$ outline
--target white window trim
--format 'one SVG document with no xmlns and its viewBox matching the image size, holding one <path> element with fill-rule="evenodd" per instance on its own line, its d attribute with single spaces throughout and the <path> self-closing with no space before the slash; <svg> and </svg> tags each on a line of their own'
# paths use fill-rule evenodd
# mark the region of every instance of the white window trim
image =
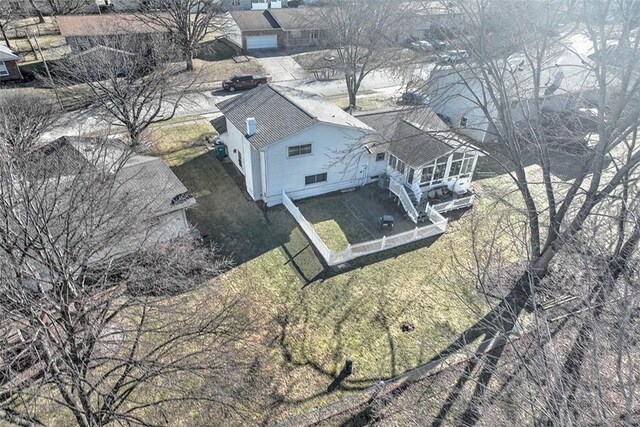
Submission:
<svg viewBox="0 0 640 427">
<path fill-rule="evenodd" d="M 4 61 L 0 61 L 0 76 L 9 76 L 10 74 L 7 67 L 5 62 Z"/>
<path fill-rule="evenodd" d="M 301 143 L 303 144 L 299 144 L 291 145 L 286 147 L 287 153 L 286 151 L 287 157 L 288 158 L 299 158 L 313 155 L 313 144 L 311 143 Z M 290 148 L 304 146 L 308 144 L 311 148 L 311 152 L 307 154 L 289 155 L 289 152 Z"/>
<path fill-rule="evenodd" d="M 305 182 L 305 187 L 308 187 L 318 185 L 322 185 L 328 182 L 328 171 L 322 171 L 314 173 L 312 173 L 304 176 Z M 307 184 L 306 182 L 306 178 L 310 176 L 316 176 L 321 174 L 326 174 L 326 179 L 322 181 L 317 181 L 313 183 Z"/>
</svg>

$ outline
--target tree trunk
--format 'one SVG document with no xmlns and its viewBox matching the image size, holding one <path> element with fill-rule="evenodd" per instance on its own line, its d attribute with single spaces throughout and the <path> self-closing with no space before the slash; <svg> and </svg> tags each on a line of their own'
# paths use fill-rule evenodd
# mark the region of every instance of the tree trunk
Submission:
<svg viewBox="0 0 640 427">
<path fill-rule="evenodd" d="M 8 37 L 6 34 L 4 26 L 0 25 L 0 32 L 1 32 L 6 44 L 9 49 L 13 49 L 12 48 L 9 41 Z"/>
<path fill-rule="evenodd" d="M 34 0 L 29 0 L 30 5 L 37 15 L 39 20 L 38 22 L 39 24 L 43 24 L 45 22 L 44 17 L 42 13 L 39 8 L 35 5 Z"/>
<path fill-rule="evenodd" d="M 189 52 L 186 56 L 186 71 L 193 71 L 194 69 L 193 59 L 193 55 L 190 53 Z"/>
</svg>

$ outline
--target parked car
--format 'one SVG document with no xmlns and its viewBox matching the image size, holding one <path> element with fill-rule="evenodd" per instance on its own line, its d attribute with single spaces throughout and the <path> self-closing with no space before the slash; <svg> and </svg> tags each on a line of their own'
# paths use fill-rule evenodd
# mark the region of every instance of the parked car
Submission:
<svg viewBox="0 0 640 427">
<path fill-rule="evenodd" d="M 416 50 L 429 51 L 433 49 L 433 45 L 429 42 L 425 40 L 415 40 L 410 43 L 410 47 Z"/>
<path fill-rule="evenodd" d="M 268 83 L 270 79 L 266 76 L 259 75 L 245 74 L 239 74 L 233 76 L 226 80 L 222 81 L 222 88 L 226 91 L 233 92 L 240 89 L 247 89 L 254 88 L 263 84 Z"/>
<path fill-rule="evenodd" d="M 444 65 L 452 64 L 461 62 L 469 58 L 469 53 L 465 50 L 450 50 L 440 56 L 438 63 Z"/>
<path fill-rule="evenodd" d="M 418 91 L 412 91 L 408 90 L 401 95 L 400 103 L 404 104 L 413 105 L 429 105 L 429 97 L 422 93 Z"/>
<path fill-rule="evenodd" d="M 432 39 L 430 42 L 434 49 L 439 50 L 444 50 L 446 47 L 446 42 L 442 40 L 438 39 Z"/>
</svg>

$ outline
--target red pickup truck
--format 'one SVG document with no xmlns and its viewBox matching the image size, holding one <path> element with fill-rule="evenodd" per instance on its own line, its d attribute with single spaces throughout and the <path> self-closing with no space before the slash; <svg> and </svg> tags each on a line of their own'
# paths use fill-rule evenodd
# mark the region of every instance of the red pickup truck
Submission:
<svg viewBox="0 0 640 427">
<path fill-rule="evenodd" d="M 222 81 L 222 88 L 226 91 L 233 92 L 240 89 L 247 89 L 256 87 L 260 85 L 268 83 L 270 80 L 267 76 L 247 74 L 239 74 L 233 76 L 226 80 Z"/>
</svg>

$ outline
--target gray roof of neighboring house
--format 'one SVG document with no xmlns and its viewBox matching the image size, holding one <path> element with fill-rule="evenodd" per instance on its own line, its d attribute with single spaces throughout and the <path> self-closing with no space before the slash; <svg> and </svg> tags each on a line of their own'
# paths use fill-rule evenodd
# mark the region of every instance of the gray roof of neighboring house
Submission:
<svg viewBox="0 0 640 427">
<path fill-rule="evenodd" d="M 304 8 L 293 8 L 269 9 L 268 11 L 280 27 L 285 31 L 300 30 L 321 29 L 322 27 L 321 22 L 322 18 L 317 12 L 317 8 L 311 7 Z"/>
<path fill-rule="evenodd" d="M 8 47 L 2 44 L 0 44 L 0 61 L 15 61 L 20 59 L 20 57 L 19 56 L 14 54 Z"/>
<path fill-rule="evenodd" d="M 326 101 L 317 95 L 285 87 L 267 84 L 235 97 L 219 102 L 217 106 L 228 120 L 241 132 L 246 131 L 246 118 L 255 118 L 257 123 L 257 132 L 251 136 L 244 135 L 255 149 L 263 148 L 295 134 L 319 123 L 326 123 L 341 126 L 356 128 L 370 132 L 374 129 L 347 113 L 338 107 Z"/>
<path fill-rule="evenodd" d="M 413 168 L 419 168 L 432 161 L 455 150 L 464 144 L 434 112 L 427 108 L 389 110 L 361 113 L 356 118 L 368 124 L 381 134 L 388 146 L 387 150 Z"/>
<path fill-rule="evenodd" d="M 149 33 L 168 32 L 169 30 L 159 25 L 143 15 L 127 14 L 103 14 L 99 15 L 70 15 L 56 16 L 56 20 L 62 37 L 89 36 L 102 36 L 106 35 L 138 33 L 142 34 Z"/>
<path fill-rule="evenodd" d="M 241 10 L 237 11 L 232 11 L 231 16 L 241 31 L 258 31 L 279 30 L 280 28 L 277 23 L 270 14 L 268 10 L 261 11 L 255 10 L 250 10 L 246 11 Z"/>
<path fill-rule="evenodd" d="M 129 158 L 117 173 L 116 178 L 119 184 L 116 191 L 137 202 L 157 216 L 190 207 L 196 204 L 195 199 L 191 198 L 186 199 L 181 203 L 171 203 L 177 195 L 187 193 L 187 189 L 161 158 L 136 154 Z M 34 161 L 41 167 L 45 167 L 45 176 L 51 178 L 58 176 L 68 176 L 86 172 L 97 167 L 102 167 L 108 170 L 110 158 L 118 159 L 122 149 L 117 142 L 105 149 L 98 149 L 99 144 L 105 145 L 105 141 L 99 138 L 77 137 L 61 137 L 49 143 L 34 153 Z"/>
</svg>

